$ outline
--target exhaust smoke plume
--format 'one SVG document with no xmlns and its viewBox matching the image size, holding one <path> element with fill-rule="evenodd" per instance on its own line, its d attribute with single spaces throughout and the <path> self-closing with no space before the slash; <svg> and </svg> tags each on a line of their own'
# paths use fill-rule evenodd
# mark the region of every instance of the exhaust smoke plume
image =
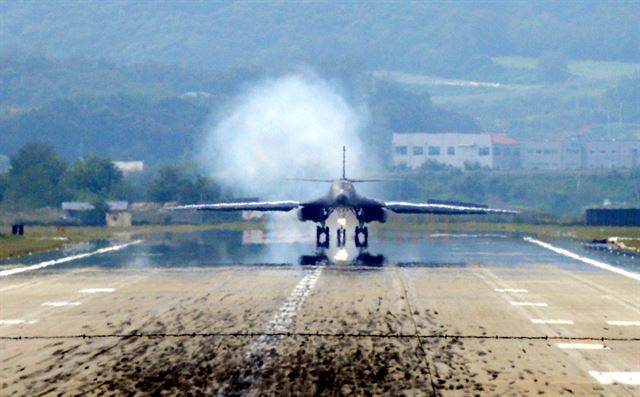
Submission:
<svg viewBox="0 0 640 397">
<path fill-rule="evenodd" d="M 341 174 L 343 145 L 347 146 L 347 174 L 353 176 L 363 174 L 355 167 L 362 166 L 362 144 L 357 134 L 364 123 L 364 112 L 356 110 L 346 102 L 337 90 L 321 79 L 312 75 L 290 75 L 261 82 L 240 95 L 222 116 L 215 118 L 207 134 L 200 158 L 202 164 L 209 174 L 221 180 L 240 194 L 255 196 L 261 199 L 307 199 L 327 191 L 328 185 L 290 181 L 286 178 L 339 178 Z"/>
<path fill-rule="evenodd" d="M 365 165 L 359 131 L 365 125 L 366 113 L 349 105 L 336 88 L 314 75 L 297 74 L 264 81 L 251 88 L 237 98 L 221 116 L 214 119 L 207 133 L 200 157 L 201 164 L 209 174 L 233 189 L 234 193 L 258 198 L 262 200 L 287 199 L 304 201 L 326 193 L 329 187 L 327 183 L 315 183 L 286 180 L 290 178 L 305 178 L 338 179 L 342 174 L 342 146 L 347 146 L 347 176 L 355 177 L 362 175 Z M 308 223 L 299 223 L 293 213 L 277 213 L 269 216 L 267 235 L 272 242 L 315 242 L 315 227 Z M 291 248 L 287 245 L 270 244 L 270 251 L 276 260 Z"/>
</svg>

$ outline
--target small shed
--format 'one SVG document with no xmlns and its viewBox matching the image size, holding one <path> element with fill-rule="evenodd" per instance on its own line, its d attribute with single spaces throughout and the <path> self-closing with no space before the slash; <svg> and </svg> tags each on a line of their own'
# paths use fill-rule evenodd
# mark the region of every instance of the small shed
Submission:
<svg viewBox="0 0 640 397">
<path fill-rule="evenodd" d="M 109 212 L 105 215 L 106 225 L 109 227 L 127 227 L 132 225 L 132 214 L 128 211 L 129 203 L 126 201 L 107 201 L 107 205 L 109 206 Z M 74 201 L 72 202 L 62 202 L 62 208 L 66 218 L 73 219 L 79 219 L 82 212 L 94 210 L 95 208 L 90 202 L 84 202 Z"/>
</svg>

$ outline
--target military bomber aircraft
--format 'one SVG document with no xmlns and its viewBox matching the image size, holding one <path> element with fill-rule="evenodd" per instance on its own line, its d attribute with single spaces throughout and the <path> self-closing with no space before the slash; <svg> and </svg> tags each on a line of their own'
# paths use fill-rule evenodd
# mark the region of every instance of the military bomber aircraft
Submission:
<svg viewBox="0 0 640 397">
<path fill-rule="evenodd" d="M 346 177 L 345 163 L 346 152 L 343 146 L 343 157 L 342 178 L 335 180 L 309 179 L 297 179 L 302 181 L 325 182 L 331 183 L 330 189 L 328 193 L 316 199 L 304 202 L 288 200 L 284 201 L 235 202 L 182 205 L 167 208 L 171 210 L 228 211 L 281 211 L 286 212 L 296 209 L 299 221 L 311 221 L 317 224 L 316 233 L 316 245 L 321 248 L 329 248 L 330 232 L 326 222 L 330 215 L 336 210 L 338 215 L 337 246 L 342 248 L 346 243 L 346 220 L 345 215 L 350 211 L 359 222 L 355 229 L 354 238 L 356 247 L 363 248 L 368 247 L 368 229 L 365 224 L 372 222 L 385 222 L 387 218 L 387 211 L 403 214 L 440 214 L 449 215 L 472 214 L 515 214 L 519 212 L 503 209 L 495 209 L 482 205 L 450 201 L 429 200 L 425 203 L 414 203 L 397 201 L 385 202 L 359 195 L 353 184 L 361 182 L 379 182 L 385 180 L 375 179 L 350 179 Z"/>
</svg>

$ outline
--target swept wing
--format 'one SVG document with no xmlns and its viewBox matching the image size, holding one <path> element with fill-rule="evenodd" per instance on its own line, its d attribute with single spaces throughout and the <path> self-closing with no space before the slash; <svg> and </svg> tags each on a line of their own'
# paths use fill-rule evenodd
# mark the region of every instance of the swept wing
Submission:
<svg viewBox="0 0 640 397">
<path fill-rule="evenodd" d="M 212 211 L 289 211 L 299 207 L 302 204 L 298 201 L 288 201 L 254 202 L 239 202 L 223 203 L 197 204 L 177 206 L 165 208 L 168 210 L 189 210 Z"/>
<path fill-rule="evenodd" d="M 394 212 L 404 214 L 422 213 L 427 214 L 513 214 L 517 214 L 519 211 L 489 208 L 482 205 L 453 202 L 433 201 L 434 202 L 421 203 L 399 202 L 385 202 L 383 207 Z"/>
</svg>

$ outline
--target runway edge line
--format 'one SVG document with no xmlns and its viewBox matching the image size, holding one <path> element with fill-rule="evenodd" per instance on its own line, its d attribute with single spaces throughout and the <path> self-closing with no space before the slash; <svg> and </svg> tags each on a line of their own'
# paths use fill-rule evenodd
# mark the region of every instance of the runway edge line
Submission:
<svg viewBox="0 0 640 397">
<path fill-rule="evenodd" d="M 559 254 L 582 262 L 590 265 L 622 275 L 640 282 L 640 274 L 622 269 L 605 263 L 581 256 L 565 249 L 557 247 L 531 237 L 524 237 L 523 239 L 528 242 L 535 244 L 549 250 Z"/>
<path fill-rule="evenodd" d="M 58 259 L 42 262 L 37 264 L 24 267 L 0 271 L 0 277 L 4 277 L 25 272 L 32 271 L 63 263 L 98 255 L 109 252 L 120 250 L 132 245 L 140 244 L 143 240 L 135 240 L 135 241 L 103 248 L 87 253 L 79 254 Z"/>
</svg>

